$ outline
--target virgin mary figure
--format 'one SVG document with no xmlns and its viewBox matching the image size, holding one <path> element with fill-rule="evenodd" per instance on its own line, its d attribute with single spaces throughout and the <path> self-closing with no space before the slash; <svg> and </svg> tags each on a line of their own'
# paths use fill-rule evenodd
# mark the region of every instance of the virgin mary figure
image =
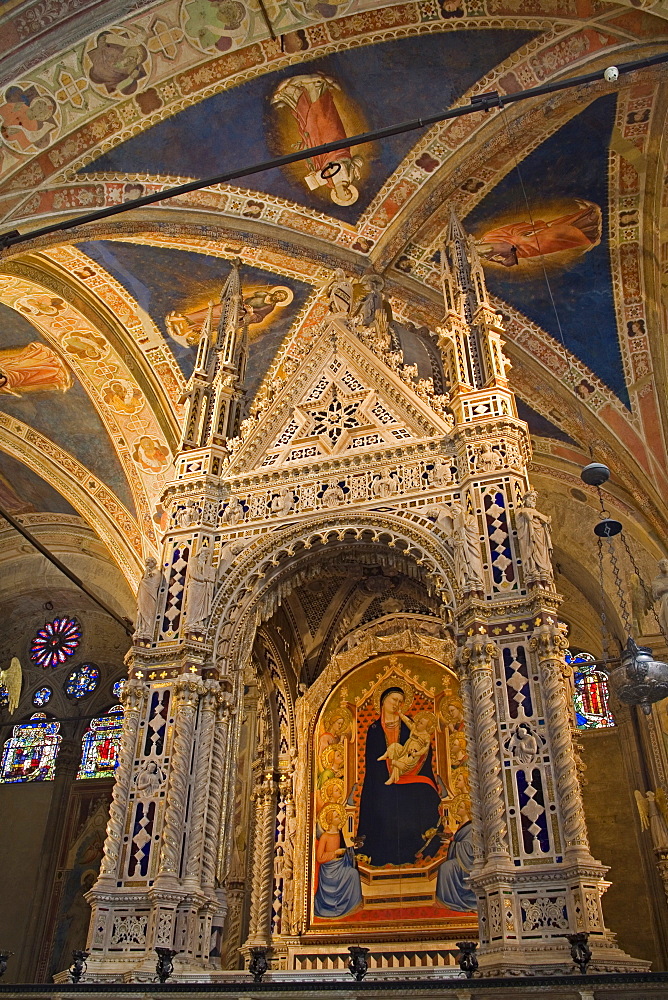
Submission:
<svg viewBox="0 0 668 1000">
<path fill-rule="evenodd" d="M 398 865 L 414 863 L 419 851 L 422 857 L 433 856 L 440 844 L 438 837 L 426 838 L 423 834 L 438 827 L 440 798 L 432 767 L 433 747 L 431 742 L 411 767 L 391 784 L 387 784 L 392 768 L 392 760 L 382 759 L 391 744 L 405 744 L 412 733 L 401 715 L 406 699 L 404 690 L 396 685 L 383 691 L 380 700 L 380 715 L 367 729 L 365 755 L 365 772 L 361 794 L 357 837 L 364 840 L 358 851 L 368 857 L 372 866 Z"/>
</svg>

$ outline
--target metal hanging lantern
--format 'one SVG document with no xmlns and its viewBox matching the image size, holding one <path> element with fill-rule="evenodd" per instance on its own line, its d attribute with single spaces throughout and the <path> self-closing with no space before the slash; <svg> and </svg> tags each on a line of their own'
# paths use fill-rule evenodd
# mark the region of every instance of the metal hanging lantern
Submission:
<svg viewBox="0 0 668 1000">
<path fill-rule="evenodd" d="M 622 532 L 622 525 L 620 522 L 608 517 L 603 517 L 595 526 L 593 530 L 596 535 L 601 538 L 611 538 Z"/>
<path fill-rule="evenodd" d="M 609 672 L 610 682 L 619 700 L 627 704 L 639 705 L 645 714 L 650 715 L 652 704 L 668 696 L 668 664 L 654 659 L 651 648 L 638 646 L 633 638 L 629 637 L 619 665 Z"/>
<path fill-rule="evenodd" d="M 608 636 L 605 609 L 605 597 L 603 567 L 603 539 L 607 540 L 609 547 L 609 556 L 623 622 L 627 636 L 627 642 L 618 665 L 611 668 L 602 667 L 608 675 L 612 690 L 621 702 L 631 705 L 639 705 L 645 714 L 650 714 L 652 704 L 668 696 L 668 664 L 654 659 L 652 648 L 639 646 L 631 636 L 631 625 L 629 612 L 612 539 L 618 534 L 647 598 L 651 596 L 643 583 L 639 568 L 623 535 L 623 527 L 620 522 L 608 516 L 599 487 L 610 478 L 610 470 L 600 463 L 591 463 L 582 470 L 581 477 L 584 483 L 597 487 L 601 509 L 601 517 L 593 530 L 597 537 L 601 600 L 601 613 L 604 653 Z"/>
<path fill-rule="evenodd" d="M 610 476 L 610 471 L 608 467 L 601 463 L 593 462 L 582 468 L 580 476 L 584 483 L 592 486 L 599 487 L 609 480 Z"/>
</svg>

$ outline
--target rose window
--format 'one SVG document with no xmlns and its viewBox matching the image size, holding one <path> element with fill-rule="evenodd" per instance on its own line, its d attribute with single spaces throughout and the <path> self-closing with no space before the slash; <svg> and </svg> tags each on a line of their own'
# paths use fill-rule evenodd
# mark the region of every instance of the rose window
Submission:
<svg viewBox="0 0 668 1000">
<path fill-rule="evenodd" d="M 59 617 L 45 624 L 36 634 L 31 645 L 30 656 L 33 661 L 44 668 L 54 668 L 59 666 L 72 656 L 79 646 L 82 635 L 81 627 L 75 618 L 65 617 Z"/>
</svg>

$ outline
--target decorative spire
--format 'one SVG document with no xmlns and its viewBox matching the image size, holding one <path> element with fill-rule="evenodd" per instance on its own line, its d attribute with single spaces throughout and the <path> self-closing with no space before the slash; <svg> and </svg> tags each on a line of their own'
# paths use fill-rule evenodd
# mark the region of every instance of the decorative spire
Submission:
<svg viewBox="0 0 668 1000">
<path fill-rule="evenodd" d="M 245 311 L 240 276 L 241 259 L 235 258 L 232 262 L 232 269 L 221 292 L 220 302 L 222 306 L 218 327 L 218 333 L 216 345 L 219 355 L 220 365 L 230 368 L 234 365 L 238 334 L 244 323 Z"/>
<path fill-rule="evenodd" d="M 180 447 L 182 451 L 206 447 L 213 443 L 222 444 L 226 439 L 237 435 L 240 420 L 247 347 L 247 329 L 239 269 L 242 261 L 235 259 L 221 292 L 221 312 L 216 335 L 213 331 L 214 302 L 210 302 L 207 314 L 201 328 L 196 362 L 182 399 L 187 404 Z"/>
<path fill-rule="evenodd" d="M 473 238 L 467 235 L 455 211 L 451 209 L 446 238 L 441 253 L 441 273 L 445 310 L 445 316 L 441 342 L 446 351 L 452 386 L 457 384 L 470 390 L 478 390 L 502 379 L 505 385 L 505 361 L 500 351 L 500 335 L 502 331 L 498 317 L 490 306 L 483 269 Z"/>
</svg>

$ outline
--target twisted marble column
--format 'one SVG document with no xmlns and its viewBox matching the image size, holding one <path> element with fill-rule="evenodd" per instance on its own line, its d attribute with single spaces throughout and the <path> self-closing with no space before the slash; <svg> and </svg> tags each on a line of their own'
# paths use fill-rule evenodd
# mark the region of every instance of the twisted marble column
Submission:
<svg viewBox="0 0 668 1000">
<path fill-rule="evenodd" d="M 537 657 L 539 665 L 544 697 L 544 706 L 548 738 L 555 779 L 556 795 L 565 843 L 565 857 L 576 855 L 582 860 L 591 861 L 588 839 L 571 729 L 571 717 L 565 687 L 563 651 L 567 648 L 567 640 L 556 625 L 547 623 L 537 627 L 530 640 L 530 647 Z"/>
<path fill-rule="evenodd" d="M 203 683 L 201 696 L 198 741 L 188 828 L 189 833 L 185 865 L 185 877 L 191 884 L 199 886 L 201 872 L 204 860 L 203 846 L 205 838 L 205 814 L 208 803 L 211 782 L 214 777 L 212 770 L 212 753 L 216 720 L 216 710 L 221 693 L 219 680 L 208 680 Z"/>
<path fill-rule="evenodd" d="M 254 792 L 254 798 L 256 803 L 250 921 L 248 946 L 268 946 L 270 938 L 270 914 L 273 892 L 274 842 L 274 830 L 276 811 L 276 785 L 272 773 L 267 773 Z"/>
<path fill-rule="evenodd" d="M 217 699 L 216 706 L 212 750 L 210 760 L 210 778 L 208 788 L 208 797 L 204 827 L 204 842 L 202 854 L 202 887 L 211 891 L 215 890 L 217 862 L 220 846 L 222 819 L 222 811 L 228 759 L 227 747 L 231 709 L 228 699 L 224 694 L 220 693 Z"/>
<path fill-rule="evenodd" d="M 180 861 L 185 817 L 196 712 L 202 686 L 201 680 L 197 676 L 181 675 L 176 681 L 174 692 L 176 707 L 174 727 L 174 738 L 171 757 L 159 868 L 156 884 L 163 884 L 179 875 Z"/>
<path fill-rule="evenodd" d="M 129 797 L 133 775 L 133 767 L 141 712 L 148 692 L 147 685 L 136 679 L 129 679 L 124 686 L 121 698 L 124 708 L 124 714 L 119 753 L 103 855 L 97 886 L 102 882 L 115 883 L 120 876 L 119 868 Z"/>
<path fill-rule="evenodd" d="M 483 819 L 480 796 L 479 767 L 477 749 L 477 741 L 472 706 L 471 679 L 468 667 L 460 663 L 460 692 L 467 738 L 468 768 L 469 785 L 471 796 L 472 837 L 473 853 L 473 870 L 478 871 L 484 863 Z"/>
<path fill-rule="evenodd" d="M 501 775 L 500 751 L 494 698 L 492 657 L 498 652 L 495 644 L 485 636 L 469 637 L 461 652 L 461 661 L 469 667 L 471 682 L 471 705 L 473 717 L 479 780 L 479 794 L 486 861 L 509 859 L 504 793 Z"/>
</svg>

